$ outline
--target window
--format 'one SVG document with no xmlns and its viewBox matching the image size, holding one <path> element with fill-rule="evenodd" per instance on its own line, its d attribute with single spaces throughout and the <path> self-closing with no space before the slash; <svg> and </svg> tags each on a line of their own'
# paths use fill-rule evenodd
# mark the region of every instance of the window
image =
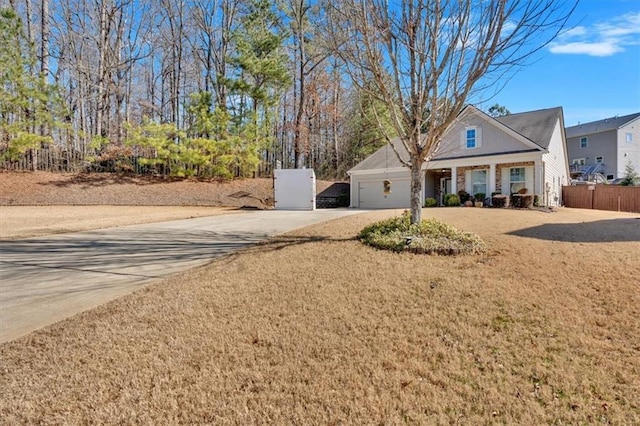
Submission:
<svg viewBox="0 0 640 426">
<path fill-rule="evenodd" d="M 633 137 L 632 133 L 628 133 L 630 132 L 626 133 L 626 141 L 627 143 L 631 143 L 633 141 Z"/>
<path fill-rule="evenodd" d="M 510 168 L 510 194 L 516 193 L 521 189 L 525 188 L 525 167 L 519 168 Z"/>
<path fill-rule="evenodd" d="M 598 163 L 603 163 L 603 156 L 596 156 L 595 158 L 595 162 Z"/>
<path fill-rule="evenodd" d="M 482 193 L 487 194 L 487 170 L 472 170 L 472 174 L 471 178 L 472 182 L 472 190 L 471 195 L 474 195 L 478 193 Z"/>
<path fill-rule="evenodd" d="M 583 148 L 587 148 L 588 146 L 588 139 L 587 137 L 584 137 L 580 138 L 580 147 Z"/>
<path fill-rule="evenodd" d="M 471 149 L 476 148 L 476 129 L 474 128 L 470 128 L 466 130 L 466 147 L 467 149 Z"/>
<path fill-rule="evenodd" d="M 573 159 L 572 162 L 573 165 L 585 165 L 585 158 L 582 158 L 578 159 Z"/>
</svg>

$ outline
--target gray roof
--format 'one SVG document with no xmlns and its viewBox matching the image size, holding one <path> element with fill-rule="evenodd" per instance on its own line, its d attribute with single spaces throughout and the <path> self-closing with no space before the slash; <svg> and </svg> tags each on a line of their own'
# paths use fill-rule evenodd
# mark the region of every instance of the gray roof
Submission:
<svg viewBox="0 0 640 426">
<path fill-rule="evenodd" d="M 542 148 L 548 148 L 555 125 L 558 119 L 562 117 L 562 108 L 559 107 L 520 113 L 495 118 L 487 117 L 491 120 L 495 120 L 523 136 L 536 144 Z M 388 143 L 351 169 L 349 171 L 357 171 L 403 167 L 402 163 L 398 159 L 393 149 Z M 401 155 L 403 159 L 408 159 L 408 153 L 398 138 L 391 141 Z M 517 151 L 503 152 L 503 154 L 521 152 L 522 150 Z M 435 160 L 443 160 L 436 155 Z M 564 126 L 563 121 L 560 126 Z"/>
<path fill-rule="evenodd" d="M 565 128 L 566 137 L 571 138 L 617 129 L 634 120 L 640 117 L 640 112 L 620 117 L 613 117 L 591 122 Z"/>
<path fill-rule="evenodd" d="M 535 111 L 512 114 L 494 118 L 499 122 L 515 131 L 543 148 L 548 148 L 558 118 L 562 116 L 562 107 L 553 107 L 555 108 L 544 109 Z"/>
<path fill-rule="evenodd" d="M 372 170 L 377 169 L 383 169 L 403 167 L 403 165 L 399 160 L 389 143 L 387 143 L 381 148 L 359 163 L 348 171 Z M 392 142 L 398 151 L 402 156 L 403 159 L 408 159 L 408 153 L 400 140 L 396 138 Z"/>
</svg>

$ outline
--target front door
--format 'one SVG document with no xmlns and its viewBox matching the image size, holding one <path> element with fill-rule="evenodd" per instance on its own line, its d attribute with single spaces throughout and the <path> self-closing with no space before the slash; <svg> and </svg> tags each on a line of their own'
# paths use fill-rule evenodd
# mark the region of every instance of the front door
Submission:
<svg viewBox="0 0 640 426">
<path fill-rule="evenodd" d="M 444 204 L 445 195 L 451 193 L 451 179 L 450 177 L 440 178 L 440 195 L 441 193 L 440 201 L 441 205 L 445 205 Z"/>
</svg>

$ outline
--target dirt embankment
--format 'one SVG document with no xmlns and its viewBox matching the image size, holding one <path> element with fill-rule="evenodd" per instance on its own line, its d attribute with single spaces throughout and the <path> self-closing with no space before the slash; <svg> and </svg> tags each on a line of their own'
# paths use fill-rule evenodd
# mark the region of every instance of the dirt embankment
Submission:
<svg viewBox="0 0 640 426">
<path fill-rule="evenodd" d="M 273 179 L 240 179 L 232 181 L 164 178 L 113 174 L 59 174 L 44 172 L 0 172 L 0 239 L 11 239 L 153 222 L 226 214 L 240 208 L 259 209 L 273 208 Z M 322 191 L 333 183 L 326 181 L 317 181 L 317 192 Z"/>
<path fill-rule="evenodd" d="M 240 179 L 231 181 L 165 178 L 129 175 L 109 174 L 58 174 L 43 172 L 1 172 L 0 177 L 0 205 L 116 205 L 139 206 L 196 206 L 237 207 L 248 206 L 258 208 L 268 208 L 273 205 L 273 183 L 271 179 Z"/>
</svg>

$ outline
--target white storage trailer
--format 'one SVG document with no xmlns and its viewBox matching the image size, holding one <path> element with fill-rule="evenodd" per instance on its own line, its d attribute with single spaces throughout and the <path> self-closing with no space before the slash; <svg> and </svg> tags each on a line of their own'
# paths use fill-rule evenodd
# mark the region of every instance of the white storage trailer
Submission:
<svg viewBox="0 0 640 426">
<path fill-rule="evenodd" d="M 275 210 L 315 210 L 316 206 L 316 177 L 313 169 L 276 169 L 274 173 L 274 186 Z"/>
</svg>

